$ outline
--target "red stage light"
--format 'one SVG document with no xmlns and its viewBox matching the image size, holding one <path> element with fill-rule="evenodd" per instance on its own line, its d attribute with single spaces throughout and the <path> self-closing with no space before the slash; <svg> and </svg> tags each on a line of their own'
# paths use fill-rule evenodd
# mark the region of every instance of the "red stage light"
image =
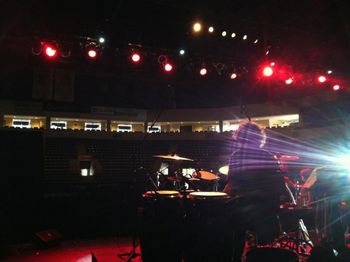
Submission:
<svg viewBox="0 0 350 262">
<path fill-rule="evenodd" d="M 286 78 L 285 83 L 288 85 L 293 83 L 293 78 L 291 77 L 287 79 Z"/>
<path fill-rule="evenodd" d="M 165 71 L 167 72 L 171 72 L 173 70 L 173 66 L 169 63 L 165 63 L 164 68 Z"/>
<path fill-rule="evenodd" d="M 232 73 L 230 77 L 232 80 L 237 78 L 237 74 L 236 73 Z"/>
<path fill-rule="evenodd" d="M 45 56 L 51 59 L 52 58 L 53 58 L 57 57 L 58 53 L 58 51 L 56 47 L 54 45 L 46 43 L 43 48 Z"/>
<path fill-rule="evenodd" d="M 272 68 L 269 66 L 265 66 L 267 67 L 264 67 L 262 72 L 264 77 L 268 77 L 272 76 L 274 72 Z"/>
<path fill-rule="evenodd" d="M 97 57 L 97 51 L 93 49 L 89 49 L 87 53 L 90 59 L 91 58 L 93 59 Z"/>
<path fill-rule="evenodd" d="M 338 85 L 334 85 L 333 88 L 334 91 L 338 91 L 340 88 L 340 86 Z"/>
<path fill-rule="evenodd" d="M 204 76 L 205 75 L 207 74 L 207 69 L 205 68 L 201 68 L 200 71 L 200 75 Z"/>
<path fill-rule="evenodd" d="M 322 75 L 318 77 L 318 81 L 319 83 L 323 83 L 327 80 L 325 76 Z"/>
<path fill-rule="evenodd" d="M 132 61 L 135 63 L 139 63 L 141 59 L 141 56 L 137 53 L 133 53 L 131 57 Z"/>
</svg>

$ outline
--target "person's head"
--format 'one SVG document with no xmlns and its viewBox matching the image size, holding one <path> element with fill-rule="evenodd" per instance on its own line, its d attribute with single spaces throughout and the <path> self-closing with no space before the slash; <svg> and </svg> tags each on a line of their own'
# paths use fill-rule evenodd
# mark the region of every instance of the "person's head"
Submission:
<svg viewBox="0 0 350 262">
<path fill-rule="evenodd" d="M 263 147 L 266 141 L 266 135 L 264 129 L 262 128 L 256 123 L 249 121 L 241 124 L 234 134 L 233 137 L 239 145 L 240 145 L 244 147 Z"/>
</svg>

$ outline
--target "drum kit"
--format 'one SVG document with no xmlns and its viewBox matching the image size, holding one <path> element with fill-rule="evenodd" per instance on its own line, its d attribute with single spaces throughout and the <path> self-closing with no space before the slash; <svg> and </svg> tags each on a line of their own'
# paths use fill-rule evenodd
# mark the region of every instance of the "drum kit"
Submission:
<svg viewBox="0 0 350 262">
<path fill-rule="evenodd" d="M 232 256 L 233 236 L 233 228 L 228 224 L 232 222 L 225 213 L 227 210 L 225 207 L 230 198 L 226 193 L 217 191 L 216 183 L 220 180 L 220 176 L 205 170 L 195 170 L 189 175 L 183 175 L 181 171 L 175 170 L 174 174 L 164 175 L 160 181 L 154 181 L 153 185 L 158 185 L 152 190 L 146 191 L 143 195 L 144 208 L 140 220 L 140 241 L 143 261 L 184 261 L 188 262 L 197 261 L 230 261 Z M 176 155 L 156 155 L 153 157 L 166 161 L 176 162 L 176 167 L 187 166 L 178 162 L 193 162 L 194 160 Z M 171 184 L 167 189 L 165 181 Z"/>
<path fill-rule="evenodd" d="M 160 171 L 153 183 L 153 190 L 146 191 L 143 195 L 144 204 L 143 211 L 140 217 L 140 241 L 143 261 L 184 261 L 188 262 L 197 261 L 231 261 L 233 255 L 234 237 L 234 226 L 232 217 L 228 207 L 231 202 L 231 197 L 219 190 L 219 182 L 226 179 L 229 172 L 229 165 L 220 167 L 217 174 L 206 170 L 196 169 L 189 175 L 184 175 L 179 167 L 187 166 L 195 160 L 177 155 L 154 155 L 154 157 L 163 161 L 169 161 L 170 165 L 176 162 L 177 169 L 172 173 L 164 174 Z M 287 241 L 279 239 L 272 247 L 281 247 Z M 295 158 L 284 156 L 287 161 L 294 161 Z M 310 243 L 310 238 L 300 244 Z"/>
</svg>

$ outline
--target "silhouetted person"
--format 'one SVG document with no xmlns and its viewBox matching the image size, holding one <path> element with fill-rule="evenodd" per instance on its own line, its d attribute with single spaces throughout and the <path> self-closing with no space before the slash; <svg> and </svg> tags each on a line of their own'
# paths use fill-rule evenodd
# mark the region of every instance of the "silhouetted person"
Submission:
<svg viewBox="0 0 350 262">
<path fill-rule="evenodd" d="M 228 181 L 223 191 L 235 199 L 233 206 L 233 214 L 234 224 L 237 228 L 235 235 L 235 261 L 239 261 L 244 247 L 245 235 L 246 230 L 252 230 L 256 232 L 257 240 L 258 244 L 266 244 L 272 242 L 274 238 L 278 236 L 278 226 L 276 216 L 280 204 L 279 196 L 283 192 L 284 186 L 283 177 L 280 173 L 279 168 L 279 163 L 277 157 L 271 153 L 263 149 L 266 139 L 266 135 L 263 129 L 257 124 L 253 122 L 244 122 L 238 129 L 233 137 L 236 143 L 236 149 L 232 154 L 229 165 Z"/>
</svg>

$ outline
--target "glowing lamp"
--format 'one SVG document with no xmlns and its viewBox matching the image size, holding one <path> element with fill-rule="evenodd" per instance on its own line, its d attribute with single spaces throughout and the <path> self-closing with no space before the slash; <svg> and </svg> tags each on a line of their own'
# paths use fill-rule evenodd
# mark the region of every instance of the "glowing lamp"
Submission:
<svg viewBox="0 0 350 262">
<path fill-rule="evenodd" d="M 43 48 L 45 56 L 49 58 L 53 58 L 57 57 L 58 53 L 58 52 L 57 48 L 53 45 L 49 44 L 45 44 Z"/>
<path fill-rule="evenodd" d="M 97 51 L 93 49 L 89 49 L 87 53 L 89 58 L 93 59 L 97 57 Z"/>
<path fill-rule="evenodd" d="M 202 26 L 201 25 L 199 22 L 196 22 L 193 26 L 193 31 L 197 33 L 201 31 Z"/>
<path fill-rule="evenodd" d="M 231 80 L 232 78 L 232 80 L 237 78 L 237 74 L 236 73 L 232 73 L 230 77 Z"/>
<path fill-rule="evenodd" d="M 340 86 L 338 85 L 334 85 L 333 88 L 334 91 L 338 91 L 340 88 Z"/>
<path fill-rule="evenodd" d="M 171 72 L 173 70 L 173 66 L 169 63 L 165 63 L 164 68 L 165 71 L 167 72 Z"/>
<path fill-rule="evenodd" d="M 204 76 L 205 75 L 207 74 L 207 69 L 206 68 L 202 68 L 201 70 L 200 68 L 200 75 Z"/>
<path fill-rule="evenodd" d="M 263 72 L 262 72 L 264 77 L 269 77 L 273 75 L 273 69 L 269 66 L 263 68 Z"/>
<path fill-rule="evenodd" d="M 323 83 L 327 80 L 325 76 L 319 76 L 318 78 L 318 82 L 321 83 Z"/>
<path fill-rule="evenodd" d="M 293 83 L 293 78 L 291 77 L 287 79 L 286 78 L 285 83 L 288 85 Z"/>
<path fill-rule="evenodd" d="M 133 53 L 131 57 L 132 61 L 135 63 L 139 63 L 141 59 L 141 56 L 137 53 Z"/>
</svg>

